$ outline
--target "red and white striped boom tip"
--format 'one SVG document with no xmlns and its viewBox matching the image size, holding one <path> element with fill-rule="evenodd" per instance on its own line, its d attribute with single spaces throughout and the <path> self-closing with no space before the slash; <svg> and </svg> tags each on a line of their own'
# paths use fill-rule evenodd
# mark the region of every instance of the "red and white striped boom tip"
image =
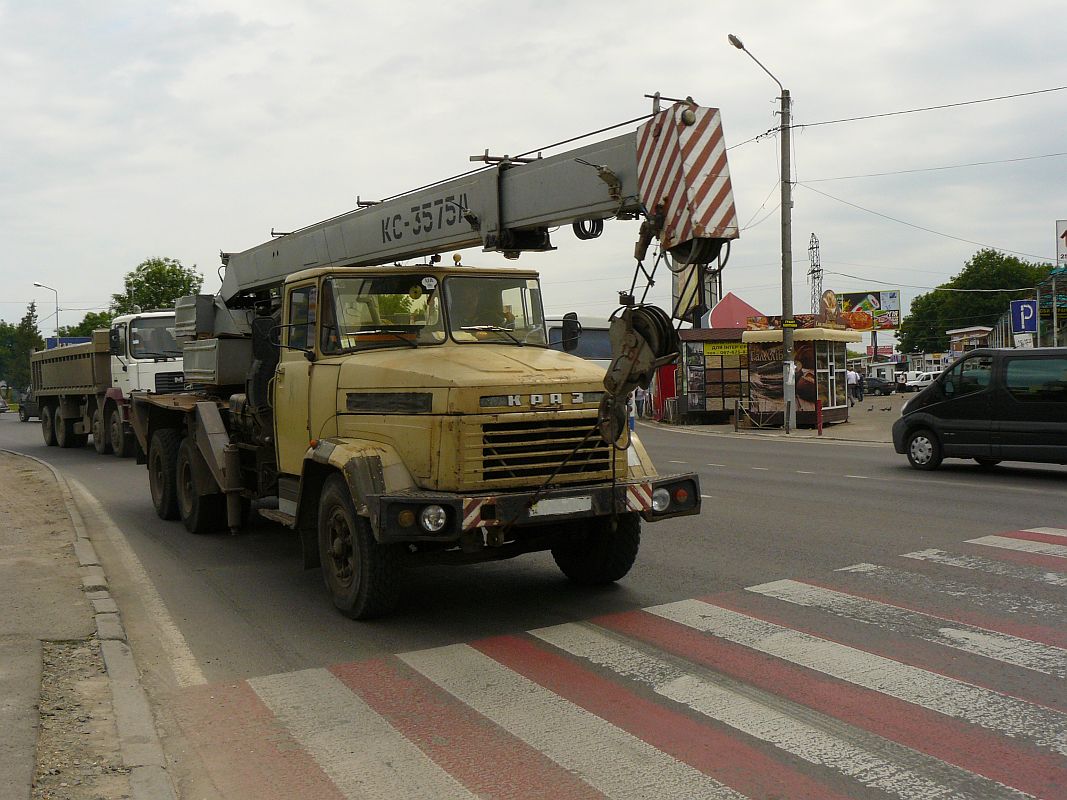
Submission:
<svg viewBox="0 0 1067 800">
<path fill-rule="evenodd" d="M 739 231 L 719 110 L 684 102 L 679 102 L 662 111 L 637 129 L 638 185 L 641 199 L 650 215 L 661 209 L 665 216 L 660 238 L 662 248 L 668 249 L 696 238 L 737 239 Z"/>
</svg>

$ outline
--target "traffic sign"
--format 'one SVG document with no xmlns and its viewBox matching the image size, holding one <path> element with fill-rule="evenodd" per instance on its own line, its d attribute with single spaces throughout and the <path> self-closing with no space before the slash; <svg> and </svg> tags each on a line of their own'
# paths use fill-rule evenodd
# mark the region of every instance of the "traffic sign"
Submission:
<svg viewBox="0 0 1067 800">
<path fill-rule="evenodd" d="M 1012 300 L 1011 305 L 1011 317 L 1012 333 L 1037 333 L 1037 300 Z"/>
</svg>

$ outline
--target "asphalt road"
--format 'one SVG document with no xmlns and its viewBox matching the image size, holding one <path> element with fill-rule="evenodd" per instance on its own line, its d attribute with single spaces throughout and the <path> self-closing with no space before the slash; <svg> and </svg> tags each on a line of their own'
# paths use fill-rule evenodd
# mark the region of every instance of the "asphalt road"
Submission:
<svg viewBox="0 0 1067 800">
<path fill-rule="evenodd" d="M 208 681 L 228 680 L 342 662 L 360 657 L 422 649 L 713 594 L 787 577 L 814 576 L 857 562 L 875 562 L 909 550 L 945 547 L 979 535 L 1066 522 L 1067 471 L 1060 467 L 1013 465 L 987 470 L 968 462 L 949 461 L 936 473 L 915 472 L 888 445 L 705 434 L 700 429 L 670 430 L 641 424 L 639 432 L 662 472 L 695 470 L 700 476 L 704 498 L 702 515 L 645 526 L 638 564 L 620 585 L 596 590 L 575 588 L 562 578 L 549 554 L 537 554 L 497 563 L 463 567 L 431 567 L 411 572 L 405 599 L 395 616 L 370 623 L 354 623 L 333 612 L 317 570 L 301 570 L 298 544 L 288 530 L 263 521 L 242 535 L 191 536 L 177 523 L 158 520 L 151 507 L 145 467 L 92 451 L 45 448 L 36 422 L 20 424 L 13 413 L 0 416 L 0 446 L 48 460 L 94 495 L 123 532 Z"/>
<path fill-rule="evenodd" d="M 508 797 L 717 798 L 968 798 L 1067 797 L 1067 596 L 1067 469 L 1016 464 L 990 469 L 952 460 L 936 473 L 917 473 L 887 445 L 641 426 L 640 432 L 662 472 L 694 470 L 702 477 L 703 514 L 645 527 L 639 562 L 619 585 L 596 590 L 571 587 L 545 553 L 488 565 L 410 571 L 404 603 L 392 617 L 369 623 L 352 622 L 333 611 L 317 571 L 300 570 L 298 545 L 289 531 L 262 521 L 241 535 L 193 536 L 153 515 L 144 467 L 92 451 L 45 448 L 37 424 L 20 424 L 11 414 L 0 416 L 0 446 L 49 460 L 67 477 L 108 576 L 168 753 L 168 773 L 182 796 L 232 799 Z"/>
</svg>

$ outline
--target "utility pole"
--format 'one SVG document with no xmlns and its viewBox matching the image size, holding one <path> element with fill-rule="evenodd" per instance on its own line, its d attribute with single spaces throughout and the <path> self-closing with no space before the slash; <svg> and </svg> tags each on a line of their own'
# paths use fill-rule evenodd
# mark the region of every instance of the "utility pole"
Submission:
<svg viewBox="0 0 1067 800">
<path fill-rule="evenodd" d="M 787 414 L 785 428 L 787 433 L 793 430 L 796 424 L 796 410 L 794 348 L 794 332 L 796 324 L 793 314 L 791 229 L 792 189 L 790 157 L 791 121 L 791 94 L 772 73 L 748 51 L 738 37 L 730 33 L 727 38 L 731 45 L 744 52 L 774 80 L 781 92 L 780 130 L 781 152 L 781 248 L 782 270 L 782 321 L 783 343 L 783 397 Z"/>
</svg>

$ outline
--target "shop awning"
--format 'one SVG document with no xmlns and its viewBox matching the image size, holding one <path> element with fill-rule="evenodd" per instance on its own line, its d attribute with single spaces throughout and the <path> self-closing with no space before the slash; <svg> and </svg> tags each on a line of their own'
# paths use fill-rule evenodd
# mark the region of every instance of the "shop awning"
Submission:
<svg viewBox="0 0 1067 800">
<path fill-rule="evenodd" d="M 799 328 L 794 331 L 794 341 L 823 341 L 856 342 L 862 341 L 862 335 L 860 331 L 824 328 Z M 742 332 L 742 342 L 771 342 L 782 341 L 783 331 L 778 329 L 770 330 L 756 330 Z"/>
</svg>

